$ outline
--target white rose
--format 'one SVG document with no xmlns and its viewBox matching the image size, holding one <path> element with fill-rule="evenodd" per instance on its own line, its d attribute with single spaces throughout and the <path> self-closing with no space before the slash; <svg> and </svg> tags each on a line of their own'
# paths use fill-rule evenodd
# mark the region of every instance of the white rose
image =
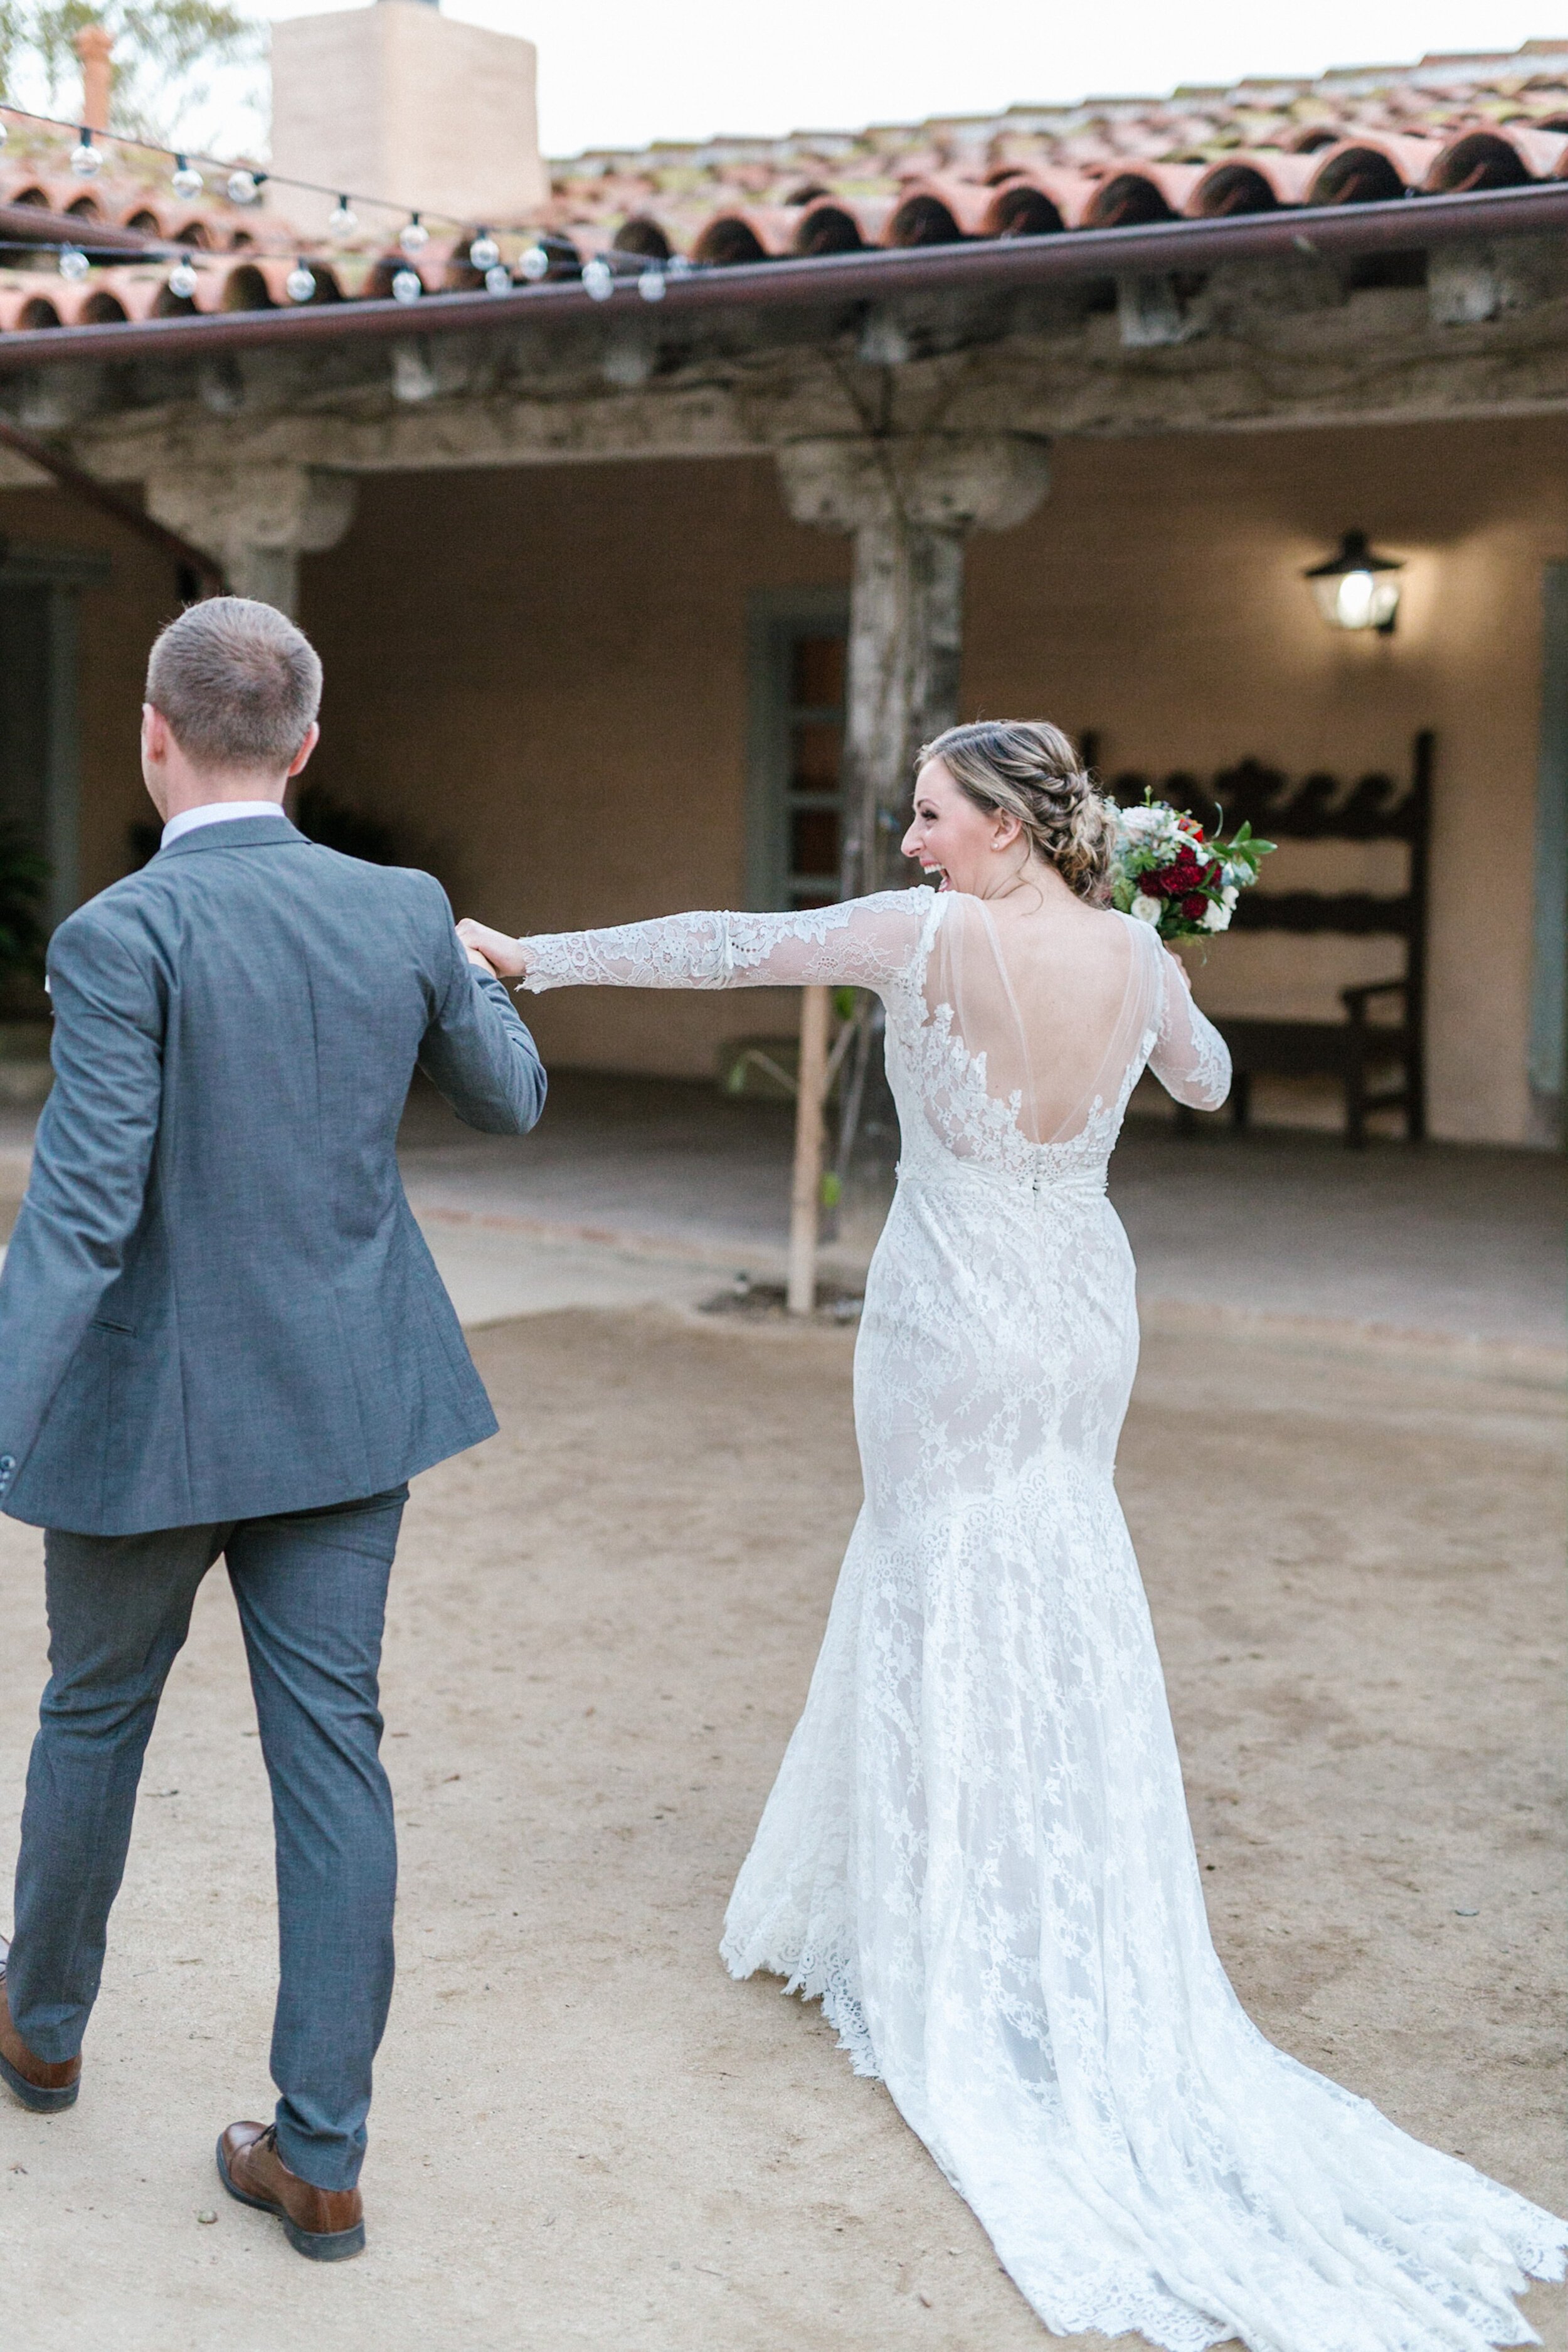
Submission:
<svg viewBox="0 0 1568 2352">
<path fill-rule="evenodd" d="M 1122 811 L 1121 816 L 1122 829 L 1133 838 L 1149 837 L 1163 834 L 1170 828 L 1171 820 L 1167 810 L 1141 804 Z"/>
<path fill-rule="evenodd" d="M 1229 926 L 1231 919 L 1231 908 L 1218 899 L 1209 903 L 1203 919 L 1203 929 L 1212 932 L 1222 931 Z"/>
<path fill-rule="evenodd" d="M 1223 903 L 1227 914 L 1234 909 L 1239 895 L 1238 888 L 1233 885 L 1227 885 L 1222 891 Z"/>
<path fill-rule="evenodd" d="M 1163 901 L 1139 892 L 1132 899 L 1130 913 L 1137 919 L 1153 925 L 1158 925 L 1162 910 Z"/>
</svg>

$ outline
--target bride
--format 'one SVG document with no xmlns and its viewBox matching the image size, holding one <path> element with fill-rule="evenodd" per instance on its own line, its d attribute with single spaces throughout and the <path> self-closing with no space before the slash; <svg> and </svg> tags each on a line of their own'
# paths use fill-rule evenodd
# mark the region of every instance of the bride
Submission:
<svg viewBox="0 0 1568 2352">
<path fill-rule="evenodd" d="M 1112 1477 L 1138 1349 L 1132 1258 L 1104 1183 L 1131 1088 L 1147 1065 L 1178 1102 L 1214 1108 L 1228 1090 L 1228 1054 L 1152 929 L 1103 907 L 1109 817 L 1063 734 L 1042 723 L 955 727 L 923 751 L 905 850 L 942 889 L 899 889 L 799 914 L 694 913 L 612 929 L 514 940 L 466 921 L 463 940 L 531 990 L 584 984 L 679 988 L 847 982 L 879 992 L 903 1146 L 896 1197 L 868 1273 L 854 1378 L 865 1493 L 804 1711 L 730 1904 L 722 1955 L 737 1978 L 767 1969 L 823 2004 L 858 2072 L 878 2077 L 989 2232 L 1003 2263 L 1049 2329 L 1141 2334 L 1174 2352 L 1239 2337 L 1254 2352 L 1445 2352 L 1537 2340 L 1512 2302 L 1526 2277 L 1561 2277 L 1568 2228 L 1517 2194 L 1401 2133 L 1372 2106 L 1269 2045 L 1242 2011 L 1211 1944 L 1153 1630 Z"/>
</svg>

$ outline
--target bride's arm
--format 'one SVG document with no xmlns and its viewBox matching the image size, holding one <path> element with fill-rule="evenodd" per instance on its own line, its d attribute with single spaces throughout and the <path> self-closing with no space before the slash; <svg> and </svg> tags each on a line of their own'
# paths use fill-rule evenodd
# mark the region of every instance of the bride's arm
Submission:
<svg viewBox="0 0 1568 2352">
<path fill-rule="evenodd" d="M 564 985 L 710 989 L 820 983 L 879 987 L 894 977 L 913 956 L 931 909 L 931 893 L 908 888 L 797 913 L 772 914 L 700 911 L 607 929 L 510 939 L 468 919 L 458 926 L 460 937 L 505 976 L 519 978 L 532 993 Z"/>
<path fill-rule="evenodd" d="M 1217 1109 L 1230 1092 L 1231 1061 L 1224 1038 L 1194 1002 L 1186 971 L 1178 958 L 1161 947 L 1164 987 L 1163 1013 L 1149 1067 L 1175 1101 L 1194 1108 Z"/>
</svg>

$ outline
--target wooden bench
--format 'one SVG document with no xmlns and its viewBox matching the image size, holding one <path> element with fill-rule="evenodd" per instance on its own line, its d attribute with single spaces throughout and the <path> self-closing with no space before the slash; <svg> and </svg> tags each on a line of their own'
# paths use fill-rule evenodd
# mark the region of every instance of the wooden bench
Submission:
<svg viewBox="0 0 1568 2352">
<path fill-rule="evenodd" d="M 1155 785 L 1156 795 L 1191 812 L 1211 830 L 1249 821 L 1254 832 L 1274 841 L 1400 841 L 1407 849 L 1405 888 L 1395 894 L 1269 891 L 1266 863 L 1262 884 L 1241 894 L 1233 923 L 1236 930 L 1393 937 L 1403 944 L 1403 970 L 1386 980 L 1342 989 L 1342 1021 L 1221 1016 L 1216 1022 L 1231 1051 L 1234 1073 L 1230 1107 L 1236 1127 L 1248 1123 L 1253 1079 L 1260 1076 L 1331 1076 L 1343 1087 L 1346 1144 L 1364 1147 L 1369 1116 L 1388 1110 L 1401 1114 L 1407 1140 L 1426 1136 L 1425 1014 L 1434 736 L 1426 730 L 1414 738 L 1409 778 L 1401 785 L 1384 773 L 1369 773 L 1349 786 L 1321 772 L 1296 782 L 1250 758 L 1215 775 L 1206 786 L 1190 773 L 1174 772 Z M 1147 779 L 1130 773 L 1115 777 L 1110 790 L 1125 805 L 1142 799 Z M 1197 1122 L 1189 1111 L 1178 1122 L 1190 1132 Z"/>
</svg>

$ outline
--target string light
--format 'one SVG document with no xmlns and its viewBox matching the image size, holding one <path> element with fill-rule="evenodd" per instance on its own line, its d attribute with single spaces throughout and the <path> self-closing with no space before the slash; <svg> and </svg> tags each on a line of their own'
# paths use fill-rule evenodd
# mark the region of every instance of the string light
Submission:
<svg viewBox="0 0 1568 2352">
<path fill-rule="evenodd" d="M 580 269 L 582 289 L 595 304 L 612 299 L 622 262 L 635 277 L 640 297 L 651 304 L 664 299 L 669 279 L 685 278 L 696 266 L 679 253 L 664 260 L 641 262 L 614 250 L 586 258 Z M 536 285 L 551 276 L 556 257 L 539 232 L 511 268 L 501 258 L 500 243 L 489 228 L 480 227 L 468 241 L 468 259 L 491 295 L 512 291 L 518 280 Z M 97 179 L 107 159 L 89 125 L 78 126 L 0 101 L 0 148 L 11 136 L 6 114 L 58 131 L 75 131 L 77 141 L 69 154 L 70 170 L 80 180 Z M 101 134 L 110 144 L 171 159 L 170 184 L 177 195 L 187 200 L 205 192 L 208 179 L 184 152 L 160 147 L 155 142 L 111 131 Z M 242 207 L 258 205 L 269 173 L 256 167 L 228 164 L 203 156 L 208 173 L 216 174 L 230 203 Z M 142 248 L 142 260 L 174 259 L 165 283 L 169 293 L 182 301 L 193 299 L 199 282 L 190 252 L 149 236 Z M 116 252 L 92 254 L 75 244 L 58 248 L 59 274 L 75 284 L 89 277 L 95 260 L 115 268 L 134 257 Z M 290 301 L 308 302 L 319 292 L 319 280 L 303 256 L 296 254 L 285 284 Z M 412 263 L 431 241 L 420 211 L 413 210 L 398 233 L 398 245 Z M 416 303 L 427 291 L 417 268 L 402 268 L 394 275 L 390 292 L 401 303 Z M 347 237 L 359 225 L 349 193 L 337 191 L 328 226 L 334 236 Z M 333 195 L 331 189 L 282 174 L 279 184 L 318 195 Z M 552 239 L 563 266 L 577 260 L 567 239 Z M 361 197 L 354 200 L 402 210 L 388 199 Z M 27 238 L 25 248 L 37 253 L 38 245 Z M 252 250 L 251 259 L 269 257 Z"/>
<path fill-rule="evenodd" d="M 395 212 L 407 212 L 409 207 L 390 198 L 349 195 L 322 184 L 229 163 L 209 155 L 201 155 L 197 161 L 220 178 L 226 174 L 229 200 L 240 205 L 254 203 L 267 180 L 312 194 L 336 197 L 336 207 L 330 223 L 335 234 L 345 235 L 358 225 L 352 202 L 367 203 Z M 103 151 L 96 146 L 93 129 L 0 100 L 0 148 L 10 137 L 9 117 L 52 130 L 75 132 L 78 143 L 71 155 L 72 169 L 81 177 L 95 177 L 106 161 Z M 108 130 L 97 134 L 117 148 L 166 158 L 179 173 L 194 173 L 193 181 L 177 183 L 177 193 L 186 196 L 200 193 L 205 183 L 186 154 L 151 140 Z M 437 215 L 457 229 L 461 226 L 453 215 Z M 414 212 L 412 221 L 419 224 L 422 215 Z"/>
</svg>

